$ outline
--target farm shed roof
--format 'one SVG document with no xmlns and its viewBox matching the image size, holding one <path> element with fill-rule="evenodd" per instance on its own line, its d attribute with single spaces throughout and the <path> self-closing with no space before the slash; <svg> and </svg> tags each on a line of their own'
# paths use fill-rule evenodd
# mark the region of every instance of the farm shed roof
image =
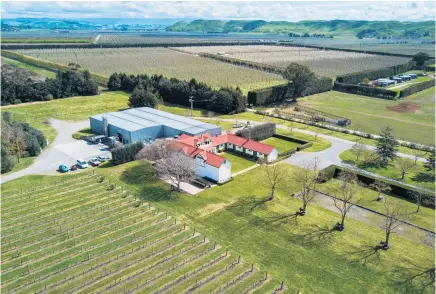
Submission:
<svg viewBox="0 0 436 294">
<path fill-rule="evenodd" d="M 206 132 L 211 129 L 216 129 L 217 126 L 188 118 L 146 107 L 138 108 L 129 109 L 124 111 L 105 113 L 109 124 L 110 124 L 129 131 L 133 131 L 148 127 L 165 125 L 172 128 L 193 134 L 204 132 Z M 91 117 L 102 122 L 104 114 L 98 114 Z"/>
</svg>

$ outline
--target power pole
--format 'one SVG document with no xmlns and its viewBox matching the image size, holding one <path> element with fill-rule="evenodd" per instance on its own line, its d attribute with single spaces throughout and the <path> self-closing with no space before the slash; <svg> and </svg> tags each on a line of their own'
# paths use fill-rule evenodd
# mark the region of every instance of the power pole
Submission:
<svg viewBox="0 0 436 294">
<path fill-rule="evenodd" d="M 190 96 L 189 101 L 191 105 L 191 113 L 190 114 L 192 118 L 193 115 L 193 105 L 194 99 L 193 101 L 193 96 Z"/>
</svg>

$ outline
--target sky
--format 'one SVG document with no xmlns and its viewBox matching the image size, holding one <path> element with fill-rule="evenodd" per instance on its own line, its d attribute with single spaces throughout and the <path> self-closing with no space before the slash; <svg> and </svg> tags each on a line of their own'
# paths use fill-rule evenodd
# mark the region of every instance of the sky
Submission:
<svg viewBox="0 0 436 294">
<path fill-rule="evenodd" d="M 27 2 L 1 1 L 1 8 L 2 18 L 33 17 L 40 17 L 69 19 L 80 18 L 149 18 L 153 19 L 160 18 L 213 19 L 263 19 L 268 21 L 281 20 L 294 22 L 304 20 L 331 20 L 335 19 L 350 20 L 387 20 L 414 21 L 435 20 L 435 5 L 434 1 L 424 2 L 414 2 L 410 1 L 398 2 L 373 1 L 369 2 L 358 1 L 336 2 L 332 1 L 320 2 L 274 2 L 256 2 L 252 1 L 240 2 L 187 2 L 183 1 L 161 2 L 124 2 L 120 1 L 108 2 L 87 1 L 79 2 L 56 1 L 38 2 Z"/>
</svg>

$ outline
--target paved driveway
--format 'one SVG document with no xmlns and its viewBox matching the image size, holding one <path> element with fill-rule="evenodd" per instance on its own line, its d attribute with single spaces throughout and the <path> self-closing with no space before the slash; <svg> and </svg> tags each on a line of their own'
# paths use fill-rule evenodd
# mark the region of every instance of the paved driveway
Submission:
<svg viewBox="0 0 436 294">
<path fill-rule="evenodd" d="M 27 175 L 36 174 L 55 174 L 60 164 L 65 164 L 69 166 L 73 165 L 79 157 L 85 160 L 100 155 L 104 155 L 109 156 L 110 152 L 106 150 L 104 145 L 93 145 L 81 140 L 76 140 L 72 138 L 72 134 L 82 129 L 89 127 L 89 121 L 77 122 L 70 122 L 53 119 L 49 120 L 53 128 L 57 131 L 57 135 L 55 139 L 47 149 L 39 155 L 32 165 L 25 169 L 1 177 L 1 184 Z"/>
</svg>

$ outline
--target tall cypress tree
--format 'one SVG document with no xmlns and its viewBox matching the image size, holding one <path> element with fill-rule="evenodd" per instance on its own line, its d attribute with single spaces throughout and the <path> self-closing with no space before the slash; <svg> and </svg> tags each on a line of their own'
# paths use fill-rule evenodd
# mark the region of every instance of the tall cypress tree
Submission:
<svg viewBox="0 0 436 294">
<path fill-rule="evenodd" d="M 381 131 L 380 137 L 377 141 L 376 152 L 378 154 L 381 159 L 383 164 L 387 166 L 389 159 L 393 161 L 396 157 L 397 147 L 398 143 L 392 134 L 392 130 L 393 129 L 388 126 Z"/>
<path fill-rule="evenodd" d="M 435 169 L 435 149 L 433 149 L 433 150 L 429 152 L 429 154 L 427 158 L 427 160 L 424 164 L 424 167 L 429 171 L 434 171 Z"/>
</svg>

